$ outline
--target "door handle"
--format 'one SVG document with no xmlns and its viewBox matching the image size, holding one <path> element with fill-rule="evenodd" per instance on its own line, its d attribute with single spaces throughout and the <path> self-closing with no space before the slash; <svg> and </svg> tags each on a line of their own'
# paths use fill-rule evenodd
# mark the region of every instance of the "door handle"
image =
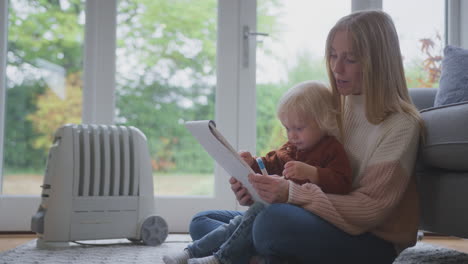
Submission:
<svg viewBox="0 0 468 264">
<path fill-rule="evenodd" d="M 249 67 L 249 58 L 250 54 L 249 49 L 249 38 L 253 36 L 253 37 L 262 36 L 266 37 L 270 35 L 268 33 L 258 32 L 251 32 L 249 26 L 245 25 L 244 24 L 242 33 L 243 39 L 243 44 L 242 61 L 242 65 L 245 69 Z"/>
</svg>

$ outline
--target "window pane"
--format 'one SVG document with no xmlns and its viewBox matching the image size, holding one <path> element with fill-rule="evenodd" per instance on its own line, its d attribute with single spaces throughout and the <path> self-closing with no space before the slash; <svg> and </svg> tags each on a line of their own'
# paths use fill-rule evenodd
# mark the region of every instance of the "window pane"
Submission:
<svg viewBox="0 0 468 264">
<path fill-rule="evenodd" d="M 40 194 L 47 155 L 55 130 L 65 123 L 81 123 L 82 81 L 82 48 L 84 33 L 84 2 L 80 0 L 44 1 L 33 0 L 18 0 L 9 2 L 9 24 L 8 33 L 6 113 L 4 151 L 3 194 Z"/>
<path fill-rule="evenodd" d="M 200 0 L 188 5 L 187 1 L 173 0 L 121 0 L 118 5 L 117 50 L 117 59 L 116 124 L 136 126 L 147 136 L 153 170 L 155 193 L 159 195 L 213 195 L 214 185 L 214 164 L 212 159 L 192 136 L 184 126 L 184 122 L 189 120 L 214 119 L 214 105 L 216 78 L 215 66 L 216 56 L 217 0 Z"/>
<path fill-rule="evenodd" d="M 408 87 L 438 87 L 443 51 L 445 44 L 444 16 L 445 12 L 445 1 L 435 0 L 415 0 L 411 1 L 399 0 L 385 0 L 383 3 L 383 10 L 389 13 L 392 17 L 396 26 L 400 40 Z"/>
<path fill-rule="evenodd" d="M 317 80 L 328 82 L 324 58 L 326 38 L 330 30 L 337 20 L 351 11 L 351 1 L 333 0 L 321 2 L 305 0 L 290 1 L 284 0 L 275 2 L 266 0 L 259 0 L 259 11 L 269 10 L 265 15 L 258 13 L 258 31 L 270 33 L 270 37 L 263 38 L 258 45 L 257 54 L 257 144 L 257 155 L 264 155 L 270 150 L 277 148 L 286 140 L 282 127 L 276 116 L 276 104 L 283 93 L 293 85 L 306 80 Z M 268 7 L 275 4 L 274 8 Z"/>
</svg>

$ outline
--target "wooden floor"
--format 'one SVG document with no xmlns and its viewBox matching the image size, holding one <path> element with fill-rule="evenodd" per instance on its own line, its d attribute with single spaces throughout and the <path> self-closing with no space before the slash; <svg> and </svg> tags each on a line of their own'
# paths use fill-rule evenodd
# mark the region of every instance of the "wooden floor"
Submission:
<svg viewBox="0 0 468 264">
<path fill-rule="evenodd" d="M 33 234 L 0 234 L 0 252 L 1 252 L 14 248 L 31 240 L 36 238 L 37 237 Z"/>
<path fill-rule="evenodd" d="M 451 237 L 433 235 L 425 235 L 422 241 L 428 243 L 452 249 L 463 252 L 468 253 L 468 239 L 463 239 Z M 2 252 L 16 247 L 20 245 L 36 238 L 34 234 L 0 234 L 0 252 Z"/>
<path fill-rule="evenodd" d="M 438 236 L 434 236 L 426 235 L 421 241 L 426 242 L 435 245 L 456 250 L 461 252 L 468 253 L 468 239 L 464 239 L 453 237 Z"/>
</svg>

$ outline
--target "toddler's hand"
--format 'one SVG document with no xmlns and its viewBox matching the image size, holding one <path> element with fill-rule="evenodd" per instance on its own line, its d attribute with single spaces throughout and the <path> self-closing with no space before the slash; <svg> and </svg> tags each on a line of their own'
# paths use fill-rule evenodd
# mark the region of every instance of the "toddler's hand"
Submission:
<svg viewBox="0 0 468 264">
<path fill-rule="evenodd" d="M 317 175 L 317 171 L 316 167 L 307 164 L 302 162 L 296 161 L 290 161 L 285 164 L 283 172 L 283 176 L 288 179 L 302 180 L 306 180 L 312 183 L 316 183 L 318 182 Z"/>
<path fill-rule="evenodd" d="M 231 183 L 231 188 L 235 195 L 240 205 L 245 206 L 247 206 L 253 204 L 253 200 L 248 191 L 245 187 L 243 187 L 242 183 L 234 178 L 235 177 L 231 177 L 229 181 L 230 185 Z"/>
<path fill-rule="evenodd" d="M 246 151 L 240 151 L 239 154 L 244 161 L 251 167 L 253 164 L 255 160 L 254 159 L 250 152 Z"/>
</svg>

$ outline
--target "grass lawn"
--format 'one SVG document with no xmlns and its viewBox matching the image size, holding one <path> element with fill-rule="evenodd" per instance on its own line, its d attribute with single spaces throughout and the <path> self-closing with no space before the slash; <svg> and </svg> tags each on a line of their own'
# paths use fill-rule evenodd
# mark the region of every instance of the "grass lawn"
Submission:
<svg viewBox="0 0 468 264">
<path fill-rule="evenodd" d="M 214 178 L 212 174 L 190 174 L 170 173 L 160 174 L 158 173 L 153 175 L 154 190 L 156 195 L 177 195 L 181 196 L 188 195 L 213 195 Z M 43 185 L 43 175 L 31 173 L 18 173 L 16 174 L 5 174 L 3 178 L 3 194 L 16 195 L 39 195 L 41 191 L 40 185 Z"/>
</svg>

